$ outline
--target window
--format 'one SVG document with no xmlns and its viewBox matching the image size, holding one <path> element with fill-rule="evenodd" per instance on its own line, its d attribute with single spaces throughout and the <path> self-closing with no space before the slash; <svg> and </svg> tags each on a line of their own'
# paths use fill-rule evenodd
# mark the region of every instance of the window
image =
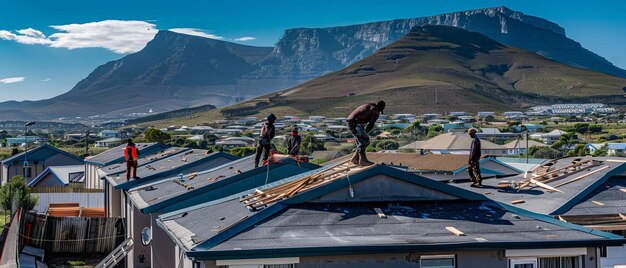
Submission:
<svg viewBox="0 0 626 268">
<path fill-rule="evenodd" d="M 580 263 L 580 259 L 581 258 L 572 256 L 570 257 L 555 257 L 539 258 L 539 268 L 579 268 L 581 267 Z"/>
<path fill-rule="evenodd" d="M 423 268 L 455 268 L 455 256 L 453 255 L 435 255 L 431 256 L 421 256 L 420 261 L 420 267 Z"/>
<path fill-rule="evenodd" d="M 511 259 L 509 260 L 510 264 L 509 267 L 512 268 L 537 268 L 537 259 L 535 258 L 527 258 L 525 259 Z"/>
</svg>

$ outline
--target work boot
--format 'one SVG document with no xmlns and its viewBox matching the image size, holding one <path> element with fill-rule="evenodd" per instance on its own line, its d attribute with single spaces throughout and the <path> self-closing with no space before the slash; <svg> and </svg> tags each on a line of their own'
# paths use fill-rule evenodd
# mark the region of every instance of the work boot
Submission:
<svg viewBox="0 0 626 268">
<path fill-rule="evenodd" d="M 359 165 L 359 158 L 360 160 L 359 153 L 357 152 L 355 152 L 351 160 L 349 161 L 356 165 Z"/>
<path fill-rule="evenodd" d="M 361 166 L 369 166 L 375 164 L 372 162 L 370 162 L 367 158 L 365 153 L 363 153 L 360 155 L 359 164 Z"/>
</svg>

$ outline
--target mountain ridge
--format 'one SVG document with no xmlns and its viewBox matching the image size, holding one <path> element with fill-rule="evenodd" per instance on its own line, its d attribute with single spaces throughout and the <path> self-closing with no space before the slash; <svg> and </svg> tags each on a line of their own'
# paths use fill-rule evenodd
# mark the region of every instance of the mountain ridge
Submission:
<svg viewBox="0 0 626 268">
<path fill-rule="evenodd" d="M 290 88 L 308 80 L 340 70 L 371 55 L 381 48 L 399 39 L 416 26 L 425 25 L 447 25 L 480 33 L 500 43 L 521 48 L 569 65 L 599 71 L 626 78 L 626 71 L 619 69 L 603 58 L 584 48 L 577 42 L 567 37 L 564 29 L 555 22 L 502 7 L 476 9 L 408 19 L 400 19 L 324 28 L 301 28 L 287 29 L 274 47 L 258 47 L 164 31 L 160 31 L 141 51 L 101 65 L 67 92 L 48 100 L 0 103 L 0 119 L 17 119 L 16 114 L 30 118 L 47 119 L 70 116 L 83 116 L 145 112 L 151 109 L 161 112 L 209 104 L 217 106 L 225 106 L 250 98 Z"/>
</svg>

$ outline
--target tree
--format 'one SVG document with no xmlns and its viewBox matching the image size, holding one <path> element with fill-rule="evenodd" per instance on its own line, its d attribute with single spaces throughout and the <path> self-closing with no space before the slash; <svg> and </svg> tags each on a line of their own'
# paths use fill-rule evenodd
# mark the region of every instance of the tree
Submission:
<svg viewBox="0 0 626 268">
<path fill-rule="evenodd" d="M 385 140 L 378 142 L 376 145 L 376 147 L 378 151 L 383 150 L 396 150 L 399 148 L 399 144 L 395 141 L 389 140 Z"/>
<path fill-rule="evenodd" d="M 590 126 L 589 124 L 588 131 L 595 134 L 596 133 L 600 133 L 602 131 L 603 127 L 601 125 L 597 124 L 591 124 Z"/>
<path fill-rule="evenodd" d="M 303 137 L 302 136 L 302 140 L 300 150 L 300 154 L 306 155 L 310 154 L 314 151 L 319 151 L 326 150 L 324 146 L 324 141 L 320 139 L 314 138 L 313 133 L 309 133 Z"/>
<path fill-rule="evenodd" d="M 256 149 L 255 147 L 237 147 L 229 150 L 228 153 L 229 153 L 238 157 L 243 157 L 251 155 L 255 153 Z"/>
<path fill-rule="evenodd" d="M 430 138 L 434 137 L 442 133 L 443 131 L 443 127 L 440 125 L 433 125 L 428 128 L 428 132 L 427 137 Z"/>
<path fill-rule="evenodd" d="M 542 147 L 535 146 L 531 146 L 529 149 L 529 156 L 536 158 L 553 159 L 558 158 L 562 156 L 562 152 L 552 148 L 548 147 L 540 146 Z"/>
<path fill-rule="evenodd" d="M 576 123 L 574 126 L 574 131 L 578 133 L 583 134 L 587 133 L 589 129 L 589 124 L 587 123 Z"/>
<path fill-rule="evenodd" d="M 163 143 L 171 139 L 171 137 L 169 134 L 165 133 L 160 130 L 152 128 L 149 128 L 145 133 L 145 138 L 147 142 L 159 142 Z"/>
<path fill-rule="evenodd" d="M 207 149 L 208 147 L 208 142 L 205 140 L 200 140 L 198 143 L 198 147 L 201 149 Z"/>
<path fill-rule="evenodd" d="M 12 212 L 13 206 L 20 207 L 25 210 L 31 210 L 37 205 L 38 201 L 38 196 L 31 196 L 31 190 L 26 184 L 25 180 L 20 176 L 14 176 L 8 183 L 0 188 L 0 204 L 4 210 L 11 210 Z"/>
<path fill-rule="evenodd" d="M 11 149 L 11 155 L 15 155 L 21 152 L 20 151 L 19 149 L 14 147 L 14 148 Z"/>
</svg>

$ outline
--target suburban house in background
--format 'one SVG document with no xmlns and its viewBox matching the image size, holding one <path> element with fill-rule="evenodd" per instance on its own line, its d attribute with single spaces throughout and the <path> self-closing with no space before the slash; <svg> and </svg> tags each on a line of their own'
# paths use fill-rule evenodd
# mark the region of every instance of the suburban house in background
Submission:
<svg viewBox="0 0 626 268">
<path fill-rule="evenodd" d="M 608 155 L 613 156 L 625 156 L 626 154 L 626 143 L 608 143 Z"/>
<path fill-rule="evenodd" d="M 48 142 L 48 139 L 46 138 L 41 137 L 37 136 L 17 136 L 19 137 L 12 138 L 8 138 L 6 139 L 6 143 L 7 147 L 23 147 L 26 143 L 27 142 L 30 144 L 35 144 L 42 145 Z"/>
<path fill-rule="evenodd" d="M 108 138 L 102 140 L 96 141 L 95 146 L 96 147 L 113 147 L 118 146 L 124 142 L 119 138 Z"/>
<path fill-rule="evenodd" d="M 423 150 L 435 154 L 468 154 L 472 139 L 466 133 L 444 133 L 425 141 L 415 143 L 415 148 L 410 148 L 418 151 Z M 481 153 L 484 155 L 507 155 L 509 151 L 505 147 L 486 140 L 481 140 Z"/>
<path fill-rule="evenodd" d="M 33 149 L 12 156 L 1 161 L 1 171 L 0 173 L 2 185 L 4 185 L 14 176 L 23 176 L 27 184 L 29 183 L 42 173 L 47 167 L 54 166 L 59 166 L 82 165 L 84 161 L 79 157 L 46 144 L 45 144 Z"/>
<path fill-rule="evenodd" d="M 554 143 L 559 140 L 562 135 L 566 134 L 566 132 L 558 129 L 553 130 L 547 133 L 533 133 L 533 134 L 529 136 L 532 138 L 539 139 L 543 142 L 548 145 L 552 145 Z"/>
<path fill-rule="evenodd" d="M 121 132 L 116 130 L 103 130 L 98 133 L 98 137 L 103 138 L 121 138 Z"/>
</svg>

